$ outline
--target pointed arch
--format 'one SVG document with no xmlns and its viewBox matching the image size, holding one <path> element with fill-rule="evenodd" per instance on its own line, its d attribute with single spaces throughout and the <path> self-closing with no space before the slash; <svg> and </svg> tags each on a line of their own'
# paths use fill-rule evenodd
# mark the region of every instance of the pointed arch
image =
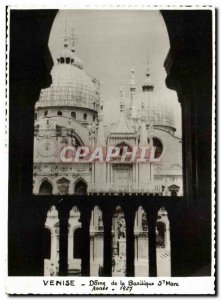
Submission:
<svg viewBox="0 0 221 300">
<path fill-rule="evenodd" d="M 48 178 L 44 178 L 41 183 L 39 187 L 39 195 L 52 195 L 53 193 L 53 186 Z"/>
<path fill-rule="evenodd" d="M 74 194 L 79 195 L 83 195 L 87 194 L 88 185 L 87 184 L 86 180 L 85 180 L 81 177 L 80 177 L 75 181 L 74 186 Z"/>
</svg>

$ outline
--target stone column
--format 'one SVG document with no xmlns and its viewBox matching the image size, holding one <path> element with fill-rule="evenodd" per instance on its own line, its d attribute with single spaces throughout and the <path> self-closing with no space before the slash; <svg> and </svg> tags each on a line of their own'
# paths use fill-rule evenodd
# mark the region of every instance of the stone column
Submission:
<svg viewBox="0 0 221 300">
<path fill-rule="evenodd" d="M 57 256 L 58 246 L 57 241 L 58 243 L 58 235 L 57 237 L 56 233 L 52 233 L 51 236 L 51 260 L 54 260 L 52 261 L 56 260 Z"/>
<path fill-rule="evenodd" d="M 59 250 L 60 256 L 59 263 L 59 275 L 62 276 L 66 276 L 67 274 L 67 268 L 68 248 L 68 227 L 69 211 L 68 207 L 66 207 L 64 202 L 62 201 L 58 207 L 59 220 L 60 226 Z"/>
<path fill-rule="evenodd" d="M 73 260 L 73 254 L 74 246 L 73 242 L 74 244 L 73 239 L 73 229 L 71 226 L 68 236 L 68 259 L 69 265 Z"/>
</svg>

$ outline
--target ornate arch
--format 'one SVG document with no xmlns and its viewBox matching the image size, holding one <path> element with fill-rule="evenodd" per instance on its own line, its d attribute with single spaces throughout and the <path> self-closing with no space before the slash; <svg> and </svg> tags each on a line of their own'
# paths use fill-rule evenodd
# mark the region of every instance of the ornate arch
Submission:
<svg viewBox="0 0 221 300">
<path fill-rule="evenodd" d="M 82 177 L 78 177 L 74 183 L 74 194 L 87 194 L 88 185 L 87 181 L 83 178 Z M 81 188 L 80 186 L 80 182 L 81 183 L 83 184 Z M 79 189 L 77 192 L 78 186 L 79 184 Z M 83 186 L 84 184 L 84 188 L 83 190 Z"/>
</svg>

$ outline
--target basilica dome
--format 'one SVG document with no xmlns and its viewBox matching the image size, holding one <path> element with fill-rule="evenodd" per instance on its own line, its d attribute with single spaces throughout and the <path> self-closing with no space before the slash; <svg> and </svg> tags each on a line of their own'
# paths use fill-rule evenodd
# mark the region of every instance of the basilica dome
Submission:
<svg viewBox="0 0 221 300">
<path fill-rule="evenodd" d="M 52 85 L 48 88 L 41 91 L 40 97 L 38 103 L 38 107 L 55 106 L 63 107 L 62 106 L 68 107 L 66 106 L 85 108 L 89 109 L 96 110 L 96 106 L 99 99 L 99 82 L 88 74 L 84 70 L 82 61 L 78 58 L 74 51 L 69 50 L 65 44 L 64 49 L 59 52 L 57 58 L 57 63 L 53 68 L 51 73 L 52 77 Z"/>
</svg>

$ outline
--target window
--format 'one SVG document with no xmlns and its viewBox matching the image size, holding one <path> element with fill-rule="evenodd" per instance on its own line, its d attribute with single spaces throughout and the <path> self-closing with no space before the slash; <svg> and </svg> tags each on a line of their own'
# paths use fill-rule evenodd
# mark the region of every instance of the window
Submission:
<svg viewBox="0 0 221 300">
<path fill-rule="evenodd" d="M 76 119 L 76 112 L 71 112 L 71 117 L 74 119 Z"/>
<path fill-rule="evenodd" d="M 86 120 L 87 120 L 87 114 L 85 112 L 83 115 L 83 119 Z"/>
<path fill-rule="evenodd" d="M 48 110 L 44 111 L 44 116 L 45 118 L 48 114 L 48 111 L 46 111 Z"/>
<path fill-rule="evenodd" d="M 52 195 L 52 186 L 47 180 L 41 183 L 43 184 L 40 185 L 39 192 L 40 195 Z"/>
<path fill-rule="evenodd" d="M 62 116 L 62 112 L 60 111 L 58 111 L 57 114 L 58 116 Z"/>
<path fill-rule="evenodd" d="M 76 184 L 74 189 L 74 193 L 78 195 L 83 195 L 87 193 L 87 187 L 86 183 L 82 180 L 79 180 Z"/>
<path fill-rule="evenodd" d="M 153 140 L 153 144 L 156 148 L 155 154 L 155 158 L 159 158 L 161 155 L 163 151 L 163 146 L 160 140 L 159 139 L 154 137 Z"/>
</svg>

